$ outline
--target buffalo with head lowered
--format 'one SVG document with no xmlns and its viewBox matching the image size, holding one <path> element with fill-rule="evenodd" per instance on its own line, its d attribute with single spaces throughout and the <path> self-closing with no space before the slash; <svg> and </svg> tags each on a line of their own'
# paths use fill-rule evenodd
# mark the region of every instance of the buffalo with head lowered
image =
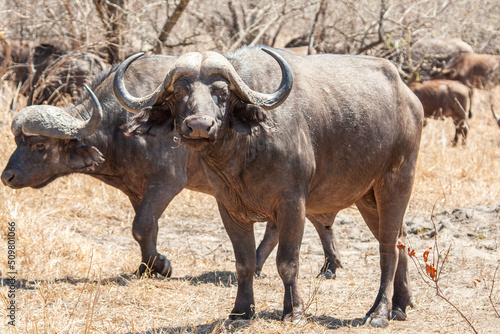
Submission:
<svg viewBox="0 0 500 334">
<path fill-rule="evenodd" d="M 381 282 L 379 291 L 365 321 L 373 326 L 386 326 L 391 316 L 400 319 L 406 318 L 405 309 L 412 299 L 405 251 L 397 248 L 398 242 L 405 242 L 405 227 L 403 220 L 412 189 L 424 115 L 421 103 L 400 78 L 396 68 L 386 60 L 370 57 L 334 55 L 297 56 L 278 49 L 254 47 L 244 48 L 226 57 L 214 52 L 186 54 L 178 58 L 160 86 L 150 94 L 141 96 L 129 93 L 122 78 L 128 65 L 141 55 L 136 55 L 123 62 L 115 77 L 115 94 L 122 105 L 130 111 L 140 112 L 129 124 L 130 133 L 144 134 L 156 128 L 167 133 L 175 129 L 183 143 L 199 157 L 215 194 L 223 221 L 235 252 L 238 289 L 235 304 L 227 321 L 251 318 L 254 314 L 253 274 L 256 261 L 253 222 L 271 220 L 277 224 L 279 236 L 277 268 L 284 285 L 284 303 L 283 318 L 301 319 L 304 305 L 298 287 L 299 253 L 306 215 L 311 215 L 327 226 L 340 210 L 355 204 L 380 245 Z"/>
<path fill-rule="evenodd" d="M 472 116 L 471 108 L 472 90 L 468 87 L 458 81 L 452 80 L 437 79 L 421 82 L 413 82 L 409 84 L 409 88 L 414 92 L 421 102 L 423 106 L 425 117 L 441 118 L 448 117 L 452 118 L 456 129 L 454 138 L 452 142 L 453 147 L 457 144 L 459 137 L 463 138 L 461 142 L 465 145 L 469 127 L 467 123 L 467 114 L 469 118 Z"/>
<path fill-rule="evenodd" d="M 433 74 L 433 79 L 440 79 L 457 80 L 472 89 L 473 88 L 489 89 L 499 84 L 500 82 L 500 55 L 467 53 L 455 57 L 443 68 L 439 70 L 435 70 Z"/>
<path fill-rule="evenodd" d="M 88 174 L 124 192 L 129 198 L 136 213 L 132 228 L 133 235 L 141 247 L 142 261 L 137 273 L 157 273 L 167 276 L 171 274 L 170 261 L 157 251 L 158 219 L 174 197 L 184 188 L 209 194 L 213 193 L 197 156 L 190 153 L 189 149 L 175 143 L 172 134 L 143 138 L 126 136 L 121 126 L 126 123 L 131 115 L 119 105 L 113 94 L 113 80 L 115 73 L 114 69 L 101 73 L 92 85 L 96 95 L 89 94 L 77 105 L 67 110 L 48 105 L 35 105 L 24 108 L 13 118 L 12 129 L 17 146 L 1 176 L 3 183 L 12 188 L 34 187 L 41 188 L 57 178 L 72 173 Z M 131 67 L 125 79 L 130 84 L 142 77 L 141 85 L 135 85 L 134 93 L 140 95 L 151 91 L 161 83 L 167 70 L 173 65 L 175 57 L 151 56 L 142 59 Z M 335 277 L 335 269 L 341 265 L 332 231 L 310 217 L 319 234 L 325 251 L 325 264 L 320 272 L 330 278 Z M 265 260 L 277 243 L 277 230 L 274 224 L 268 223 L 264 239 L 257 251 L 258 262 L 255 273 L 260 273 Z"/>
</svg>

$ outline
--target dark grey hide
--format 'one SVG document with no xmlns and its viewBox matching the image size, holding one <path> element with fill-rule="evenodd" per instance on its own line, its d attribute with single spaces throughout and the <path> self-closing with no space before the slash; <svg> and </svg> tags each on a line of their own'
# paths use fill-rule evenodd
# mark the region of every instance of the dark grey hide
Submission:
<svg viewBox="0 0 500 334">
<path fill-rule="evenodd" d="M 243 48 L 227 58 L 213 52 L 186 54 L 179 58 L 166 76 L 163 84 L 150 94 L 142 97 L 131 97 L 118 74 L 115 78 L 115 94 L 122 105 L 135 112 L 147 106 L 128 127 L 133 132 L 140 127 L 174 125 L 184 144 L 194 151 L 201 160 L 210 184 L 214 190 L 225 227 L 234 247 L 238 280 L 238 290 L 234 307 L 227 321 L 251 318 L 254 314 L 253 275 L 256 262 L 253 222 L 268 220 L 276 222 L 279 235 L 277 266 L 284 285 L 284 303 L 283 318 L 300 319 L 303 315 L 303 302 L 298 289 L 299 253 L 306 214 L 315 217 L 325 225 L 341 210 L 355 203 L 380 246 L 381 285 L 372 307 L 367 314 L 366 323 L 377 327 L 387 326 L 391 314 L 397 319 L 404 319 L 406 306 L 410 303 L 411 295 L 406 253 L 395 246 L 405 240 L 404 216 L 412 189 L 424 115 L 421 103 L 400 78 L 396 68 L 388 61 L 372 57 L 329 55 L 299 56 L 275 49 Z M 121 73 L 135 57 L 124 62 L 117 73 Z"/>
<path fill-rule="evenodd" d="M 184 187 L 209 194 L 213 194 L 197 156 L 190 154 L 189 149 L 175 142 L 172 134 L 161 135 L 144 138 L 126 136 L 121 127 L 133 115 L 120 107 L 112 92 L 113 72 L 105 71 L 94 85 L 94 90 L 103 107 L 102 123 L 99 118 L 93 129 L 79 131 L 75 130 L 83 120 L 99 113 L 87 95 L 80 104 L 66 111 L 49 105 L 27 107 L 19 112 L 13 122 L 12 128 L 17 145 L 1 177 L 4 184 L 13 188 L 33 187 L 41 188 L 57 178 L 72 173 L 87 174 L 123 191 L 129 198 L 136 213 L 132 229 L 134 238 L 140 244 L 142 259 L 137 274 L 158 273 L 167 276 L 171 275 L 170 261 L 157 251 L 158 220 L 170 202 Z M 125 78 L 129 86 L 134 82 L 133 94 L 142 95 L 157 87 L 175 60 L 173 57 L 151 56 L 140 60 L 131 67 Z M 325 264 L 320 272 L 328 278 L 333 278 L 340 263 L 332 231 L 313 220 L 325 249 Z M 277 228 L 269 222 L 263 242 L 257 251 L 258 261 L 256 271 L 259 275 L 267 257 L 278 242 Z M 136 85 L 138 79 L 142 84 Z"/>
</svg>

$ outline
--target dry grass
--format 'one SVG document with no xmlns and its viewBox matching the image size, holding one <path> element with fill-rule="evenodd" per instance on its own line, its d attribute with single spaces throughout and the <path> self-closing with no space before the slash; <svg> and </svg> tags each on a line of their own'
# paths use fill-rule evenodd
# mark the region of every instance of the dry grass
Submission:
<svg viewBox="0 0 500 334">
<path fill-rule="evenodd" d="M 231 309 L 236 293 L 232 248 L 223 228 L 212 197 L 184 190 L 173 202 L 160 220 L 159 250 L 170 257 L 174 267 L 173 279 L 131 279 L 129 274 L 135 270 L 139 260 L 139 248 L 129 232 L 134 212 L 126 197 L 117 190 L 86 176 L 74 175 L 57 180 L 42 190 L 0 188 L 0 253 L 2 278 L 6 272 L 7 221 L 17 222 L 18 276 L 21 286 L 16 292 L 18 308 L 15 329 L 6 325 L 5 306 L 8 301 L 5 287 L 1 289 L 0 332 L 35 333 L 221 333 L 229 332 L 248 333 L 372 333 L 383 332 L 412 333 L 464 333 L 470 331 L 457 314 L 445 303 L 436 298 L 433 291 L 420 282 L 416 272 L 412 270 L 416 308 L 408 310 L 408 321 L 390 323 L 388 330 L 376 330 L 364 327 L 356 328 L 374 300 L 379 278 L 378 247 L 353 208 L 342 213 L 354 216 L 359 233 L 354 235 L 352 227 L 336 224 L 339 245 L 345 266 L 333 282 L 314 279 L 323 261 L 319 241 L 311 225 L 307 225 L 301 256 L 301 285 L 304 298 L 309 301 L 308 313 L 313 321 L 295 326 L 279 321 L 282 304 L 282 285 L 274 265 L 274 253 L 264 268 L 265 277 L 255 282 L 255 289 L 257 318 L 246 327 L 238 329 L 226 329 L 221 325 Z M 424 131 L 414 192 L 408 214 L 429 216 L 435 203 L 439 212 L 457 207 L 470 207 L 500 204 L 500 130 L 491 117 L 484 94 L 477 94 L 474 105 L 475 115 L 471 121 L 468 146 L 452 148 L 450 144 L 454 131 L 451 121 L 429 121 Z M 480 332 L 495 333 L 500 327 L 500 322 L 488 300 L 490 290 L 485 282 L 492 278 L 498 262 L 499 219 L 490 223 L 495 226 L 497 233 L 474 241 L 456 240 L 445 232 L 440 234 L 441 243 L 457 245 L 451 252 L 449 265 L 441 280 L 443 293 L 468 316 Z M 11 114 L 7 107 L 13 89 L 4 85 L 0 97 L 0 160 L 2 169 L 15 146 L 10 130 Z M 432 245 L 431 241 L 415 237 L 411 243 L 417 250 Z M 492 299 L 499 308 L 500 294 L 493 290 Z M 264 224 L 256 224 L 257 238 L 262 236 Z M 494 244 L 493 250 L 483 250 L 486 240 Z"/>
</svg>

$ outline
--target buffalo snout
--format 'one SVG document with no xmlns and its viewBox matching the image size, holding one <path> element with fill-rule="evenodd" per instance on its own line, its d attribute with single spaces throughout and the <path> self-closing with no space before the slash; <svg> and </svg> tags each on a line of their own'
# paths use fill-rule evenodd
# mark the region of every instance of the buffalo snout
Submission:
<svg viewBox="0 0 500 334">
<path fill-rule="evenodd" d="M 1 175 L 1 179 L 3 184 L 6 186 L 8 186 L 14 188 L 16 187 L 17 180 L 18 182 L 19 177 L 17 177 L 15 170 L 10 169 L 8 170 L 4 170 Z"/>
<path fill-rule="evenodd" d="M 190 138 L 197 139 L 197 138 L 204 139 L 211 139 L 215 138 L 216 127 L 215 124 L 216 124 L 215 119 L 209 116 L 198 116 L 190 116 L 185 119 L 182 125 L 182 135 Z"/>
</svg>

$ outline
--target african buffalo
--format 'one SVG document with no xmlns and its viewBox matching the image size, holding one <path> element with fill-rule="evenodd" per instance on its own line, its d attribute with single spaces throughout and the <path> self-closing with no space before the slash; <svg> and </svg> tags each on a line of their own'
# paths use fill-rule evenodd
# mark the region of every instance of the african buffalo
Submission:
<svg viewBox="0 0 500 334">
<path fill-rule="evenodd" d="M 34 44 L 32 41 L 12 40 L 5 39 L 3 35 L 0 35 L 0 74 L 3 76 L 7 69 L 11 72 L 7 74 L 8 79 L 12 80 L 16 85 L 21 82 L 24 82 L 28 77 L 31 69 L 26 66 L 34 49 Z"/>
<path fill-rule="evenodd" d="M 28 95 L 34 89 L 33 104 L 50 103 L 56 103 L 66 94 L 70 95 L 72 103 L 78 101 L 81 97 L 83 84 L 90 82 L 92 77 L 107 68 L 103 60 L 93 52 L 87 51 L 74 51 L 68 50 L 62 46 L 50 43 L 42 43 L 35 46 L 32 41 L 12 41 L 2 40 L 0 52 L 0 68 L 4 66 L 14 74 L 10 78 L 16 85 L 21 84 L 20 94 Z"/>
<path fill-rule="evenodd" d="M 33 187 L 40 188 L 61 176 L 73 173 L 87 174 L 123 191 L 129 198 L 136 213 L 132 229 L 134 237 L 141 246 L 142 262 L 137 272 L 141 276 L 149 268 L 151 273 L 157 273 L 167 276 L 171 274 L 170 260 L 158 253 L 156 246 L 158 227 L 157 221 L 172 199 L 185 187 L 189 189 L 209 194 L 213 194 L 197 157 L 184 147 L 178 147 L 171 135 L 143 138 L 125 136 L 120 126 L 126 123 L 131 114 L 121 108 L 113 95 L 112 86 L 115 69 L 102 72 L 92 86 L 103 107 L 103 116 L 92 102 L 92 96 L 88 96 L 76 106 L 67 110 L 45 105 L 34 105 L 21 110 L 13 120 L 12 127 L 17 146 L 1 176 L 3 183 L 13 188 Z M 141 86 L 135 88 L 134 93 L 140 95 L 152 90 L 163 80 L 165 72 L 173 64 L 175 57 L 153 56 L 140 60 L 130 70 L 126 79 L 130 84 L 138 78 L 146 77 Z M 336 268 L 341 266 L 332 231 L 310 217 L 320 236 L 325 252 L 325 263 L 320 274 L 328 278 L 334 278 Z M 277 231 L 273 223 L 268 223 L 264 239 L 257 251 L 258 259 L 256 273 L 260 273 L 265 260 L 278 241 Z M 80 115 L 92 115 L 90 125 L 84 126 Z"/>
<path fill-rule="evenodd" d="M 423 106 L 425 117 L 434 118 L 450 117 L 452 118 L 456 128 L 455 136 L 452 143 L 455 147 L 460 134 L 464 145 L 468 134 L 467 113 L 471 116 L 471 106 L 472 90 L 468 87 L 458 81 L 452 80 L 431 80 L 423 82 L 413 82 L 409 84 L 410 88 L 420 100 Z"/>
<path fill-rule="evenodd" d="M 458 80 L 470 88 L 489 88 L 492 86 L 499 84 L 500 78 L 500 55 L 480 54 L 474 54 L 463 54 L 452 59 L 450 63 L 440 70 L 436 70 L 433 74 L 433 79 L 441 79 Z"/>
<path fill-rule="evenodd" d="M 81 99 L 82 88 L 85 83 L 90 82 L 93 76 L 103 71 L 107 67 L 103 60 L 98 56 L 91 52 L 85 51 L 73 51 L 58 47 L 52 44 L 40 44 L 35 47 L 33 59 L 33 64 L 35 71 L 30 85 L 37 87 L 33 102 L 34 104 L 47 103 L 54 103 L 61 100 L 63 95 L 67 94 L 71 97 L 71 101 L 75 102 Z"/>
<path fill-rule="evenodd" d="M 365 323 L 375 326 L 386 326 L 390 318 L 406 319 L 405 310 L 410 301 L 411 295 L 406 253 L 396 247 L 399 241 L 404 243 L 406 234 L 403 220 L 412 189 L 424 115 L 421 103 L 400 78 L 397 69 L 388 61 L 374 57 L 333 55 L 297 56 L 278 49 L 254 47 L 241 49 L 226 57 L 214 52 L 189 53 L 179 57 L 161 85 L 149 95 L 138 97 L 127 92 L 126 86 L 140 85 L 141 77 L 132 85 L 121 80 L 126 68 L 142 54 L 135 55 L 123 62 L 115 76 L 115 94 L 121 105 L 133 112 L 141 111 L 129 124 L 129 132 L 143 134 L 155 130 L 170 133 L 175 129 L 182 141 L 199 157 L 216 196 L 221 216 L 235 252 L 238 287 L 235 305 L 229 316 L 228 323 L 238 319 L 250 319 L 254 314 L 253 275 L 256 261 L 253 222 L 271 220 L 276 223 L 279 233 L 277 267 L 284 284 L 283 319 L 301 320 L 304 305 L 298 289 L 299 253 L 306 215 L 311 215 L 327 226 L 340 210 L 355 203 L 380 246 L 381 285 L 373 306 L 368 312 Z"/>
<path fill-rule="evenodd" d="M 457 56 L 463 54 L 469 54 L 474 52 L 473 48 L 462 40 L 458 38 L 436 38 L 423 38 L 414 43 L 411 49 L 411 54 L 413 62 L 418 62 L 424 59 L 436 59 L 440 61 L 448 61 Z"/>
<path fill-rule="evenodd" d="M 408 49 L 411 62 L 402 64 L 402 68 L 409 73 L 410 81 L 414 80 L 417 76 L 424 80 L 430 80 L 433 73 L 436 69 L 441 67 L 455 57 L 462 54 L 474 52 L 473 48 L 462 40 L 458 38 L 440 38 L 428 37 L 419 39 Z M 399 59 L 391 59 L 397 63 Z"/>
</svg>

